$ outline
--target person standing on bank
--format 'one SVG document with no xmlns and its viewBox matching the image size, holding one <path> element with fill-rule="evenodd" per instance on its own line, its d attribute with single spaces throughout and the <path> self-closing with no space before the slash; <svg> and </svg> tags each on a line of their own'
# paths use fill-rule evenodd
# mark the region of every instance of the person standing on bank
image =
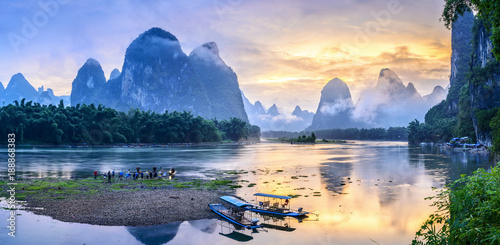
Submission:
<svg viewBox="0 0 500 245">
<path fill-rule="evenodd" d="M 107 174 L 108 182 L 109 183 L 111 183 L 111 173 L 109 170 Z"/>
<path fill-rule="evenodd" d="M 95 170 L 94 173 L 94 179 L 98 178 L 97 177 L 97 173 L 98 175 L 97 170 Z"/>
</svg>

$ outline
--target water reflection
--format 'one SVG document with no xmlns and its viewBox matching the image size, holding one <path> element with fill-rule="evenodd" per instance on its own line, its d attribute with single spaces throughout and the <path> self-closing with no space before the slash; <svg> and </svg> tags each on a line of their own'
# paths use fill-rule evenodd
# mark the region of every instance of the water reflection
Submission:
<svg viewBox="0 0 500 245">
<path fill-rule="evenodd" d="M 151 245 L 156 245 L 165 244 L 172 240 L 176 235 L 179 229 L 181 222 L 177 222 L 175 223 L 171 223 L 167 224 L 150 226 L 134 227 L 127 227 L 127 231 L 133 236 L 140 242 L 144 244 Z"/>
<path fill-rule="evenodd" d="M 236 195 L 255 203 L 253 193 L 260 192 L 281 195 L 298 195 L 291 202 L 294 208 L 302 207 L 306 210 L 320 214 L 318 221 L 305 220 L 301 223 L 294 219 L 287 220 L 268 218 L 258 218 L 264 223 L 269 225 L 266 232 L 255 233 L 237 229 L 231 225 L 222 226 L 218 220 L 203 220 L 148 227 L 106 227 L 59 222 L 48 218 L 23 212 L 19 219 L 19 239 L 10 244 L 94 244 L 98 242 L 106 244 L 207 244 L 233 244 L 237 241 L 246 241 L 257 244 L 280 243 L 311 244 L 371 244 L 375 241 L 380 244 L 408 244 L 422 223 L 434 210 L 424 198 L 435 194 L 430 187 L 439 187 L 465 174 L 470 174 L 479 167 L 488 168 L 493 164 L 488 161 L 488 155 L 457 152 L 435 147 L 410 147 L 404 142 L 352 142 L 345 144 L 296 145 L 271 143 L 240 146 L 205 146 L 185 148 L 146 148 L 126 149 L 119 148 L 95 149 L 87 153 L 84 149 L 38 149 L 30 148 L 22 153 L 19 173 L 26 177 L 90 175 L 93 170 L 124 169 L 135 169 L 139 164 L 143 170 L 155 166 L 167 169 L 174 166 L 180 175 L 205 176 L 210 170 L 245 170 L 246 174 L 235 176 L 243 187 L 236 190 Z M 7 241 L 6 228 L 2 228 L 0 243 Z M 5 220 L 9 211 L 0 210 L 0 219 Z M 6 176 L 6 165 L 0 165 L 0 175 Z M 0 157 L 6 152 L 0 150 Z"/>
<path fill-rule="evenodd" d="M 490 161 L 490 157 L 489 153 L 474 153 L 463 151 L 456 151 L 454 149 L 427 145 L 428 146 L 410 147 L 409 150 L 409 159 L 410 163 L 424 166 L 428 174 L 434 176 L 438 182 L 435 187 L 440 187 L 457 179 L 463 174 L 469 175 L 479 168 L 489 169 L 494 165 Z"/>
<path fill-rule="evenodd" d="M 217 227 L 217 220 L 213 219 L 202 219 L 204 220 L 200 220 L 188 221 L 188 222 L 191 226 L 205 233 L 210 233 L 208 234 L 214 233 Z"/>
<path fill-rule="evenodd" d="M 145 170 L 151 170 L 154 166 L 165 169 L 173 167 L 185 176 L 204 177 L 207 171 L 215 169 L 232 169 L 233 165 L 227 163 L 243 156 L 245 147 L 241 145 L 225 145 L 217 146 L 208 145 L 204 146 L 161 148 L 125 148 L 121 147 L 111 148 L 100 147 L 92 148 L 67 148 L 37 147 L 16 147 L 16 161 L 23 166 L 16 171 L 16 175 L 26 178 L 60 177 L 65 178 L 84 178 L 91 177 L 95 169 L 100 173 L 115 169 L 117 171 L 131 169 L 132 171 L 138 166 Z M 7 166 L 0 165 L 0 177 L 6 177 Z M 0 147 L 0 158 L 7 158 L 7 149 Z"/>
</svg>

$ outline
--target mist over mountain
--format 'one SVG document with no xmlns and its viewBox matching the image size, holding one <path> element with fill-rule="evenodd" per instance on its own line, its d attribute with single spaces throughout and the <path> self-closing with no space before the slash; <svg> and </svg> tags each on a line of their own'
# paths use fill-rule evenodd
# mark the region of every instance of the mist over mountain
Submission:
<svg viewBox="0 0 500 245">
<path fill-rule="evenodd" d="M 219 55 L 219 49 L 216 43 L 212 42 L 204 44 L 201 46 L 194 49 L 189 55 L 189 59 L 195 70 L 199 75 L 201 82 L 205 89 L 210 103 L 212 112 L 215 117 L 220 120 L 229 119 L 232 117 L 236 117 L 248 122 L 248 118 L 244 108 L 244 104 L 239 87 L 237 76 L 233 70 L 228 66 L 225 63 Z"/>
<path fill-rule="evenodd" d="M 349 88 L 345 82 L 338 78 L 334 78 L 325 85 L 321 92 L 321 96 L 317 111 L 314 116 L 311 126 L 306 129 L 309 130 L 314 130 L 338 128 L 350 128 L 358 126 L 353 124 L 352 113 L 354 106 Z"/>
<path fill-rule="evenodd" d="M 97 96 L 90 94 L 87 97 L 95 98 L 92 103 L 100 103 L 106 106 L 127 112 L 131 108 L 137 108 L 141 110 L 149 110 L 161 113 L 168 111 L 189 111 L 194 114 L 209 118 L 213 116 L 205 90 L 198 75 L 191 64 L 186 54 L 182 51 L 178 39 L 170 33 L 159 28 L 152 28 L 142 34 L 131 43 L 127 49 L 121 74 L 116 78 L 106 83 Z"/>
<path fill-rule="evenodd" d="M 279 112 L 277 107 L 276 104 L 274 104 L 268 109 L 267 114 L 268 115 L 272 117 L 275 117 L 281 115 L 281 113 Z"/>
<path fill-rule="evenodd" d="M 380 71 L 377 83 L 374 87 L 367 89 L 361 93 L 360 97 L 355 105 L 353 104 L 349 88 L 342 80 L 335 78 L 328 82 L 322 90 L 320 102 L 312 123 L 308 130 L 329 129 L 339 128 L 341 129 L 357 127 L 358 128 L 372 128 L 379 127 L 386 128 L 400 126 L 407 126 L 409 122 L 415 119 L 423 120 L 425 114 L 429 108 L 446 98 L 446 91 L 440 86 L 436 86 L 431 94 L 422 97 L 411 82 L 405 86 L 402 81 L 395 72 L 386 68 Z"/>
<path fill-rule="evenodd" d="M 248 117 L 251 124 L 256 125 L 260 127 L 262 131 L 291 131 L 298 132 L 302 131 L 311 124 L 314 113 L 312 113 L 306 110 L 302 111 L 300 106 L 296 106 L 294 111 L 291 113 L 282 113 L 276 104 L 273 104 L 267 111 L 260 101 L 256 101 L 253 105 L 246 97 L 243 92 L 241 94 Z"/>
<path fill-rule="evenodd" d="M 306 121 L 310 121 L 312 122 L 314 115 L 314 113 L 307 110 L 302 110 L 300 106 L 297 105 L 292 113 L 293 116 L 299 117 L 305 120 Z"/>
<path fill-rule="evenodd" d="M 126 51 L 121 73 L 117 68 L 110 73 L 110 79 L 106 83 L 103 70 L 98 62 L 92 59 L 86 62 L 79 71 L 73 83 L 72 98 L 72 105 L 84 103 L 100 104 L 126 112 L 132 108 L 154 111 L 160 113 L 176 111 L 188 111 L 197 116 L 222 120 L 236 117 L 248 122 L 248 117 L 245 111 L 244 104 L 236 74 L 222 59 L 219 55 L 219 49 L 216 43 L 212 42 L 206 43 L 195 49 L 187 56 L 182 50 L 178 39 L 172 34 L 160 28 L 153 28 L 143 33 L 130 44 Z"/>
<path fill-rule="evenodd" d="M 438 85 L 439 86 L 434 87 L 433 91 L 430 94 L 423 96 L 423 99 L 429 104 L 435 105 L 439 103 L 444 99 L 447 97 L 447 90 L 442 87 Z"/>
</svg>

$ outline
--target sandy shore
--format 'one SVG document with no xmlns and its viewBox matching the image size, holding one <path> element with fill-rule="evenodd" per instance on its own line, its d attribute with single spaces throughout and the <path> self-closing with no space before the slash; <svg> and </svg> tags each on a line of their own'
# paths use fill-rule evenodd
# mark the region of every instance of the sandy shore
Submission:
<svg viewBox="0 0 500 245">
<path fill-rule="evenodd" d="M 89 196 L 84 196 L 68 199 L 41 199 L 27 200 L 26 209 L 40 215 L 46 215 L 60 221 L 112 226 L 139 226 L 163 224 L 171 222 L 193 220 L 211 218 L 217 218 L 216 214 L 212 212 L 208 206 L 209 203 L 220 203 L 219 199 L 224 193 L 213 191 L 186 189 L 162 189 L 160 190 L 145 190 L 125 192 L 111 192 Z"/>
</svg>

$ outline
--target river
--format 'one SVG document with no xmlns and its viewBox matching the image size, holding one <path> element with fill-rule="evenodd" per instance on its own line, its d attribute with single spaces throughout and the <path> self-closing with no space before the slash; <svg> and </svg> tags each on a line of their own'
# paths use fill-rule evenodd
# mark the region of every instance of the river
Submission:
<svg viewBox="0 0 500 245">
<path fill-rule="evenodd" d="M 350 141 L 344 144 L 295 145 L 266 142 L 248 145 L 228 145 L 158 148 L 46 148 L 28 147 L 18 148 L 16 156 L 16 174 L 25 178 L 55 177 L 66 178 L 84 178 L 92 176 L 94 170 L 101 172 L 112 170 L 134 170 L 138 166 L 147 171 L 153 167 L 175 168 L 181 178 L 210 178 L 216 172 L 236 170 L 240 172 L 238 178 L 243 188 L 237 189 L 236 194 L 250 202 L 256 201 L 252 193 L 260 192 L 284 195 L 301 195 L 291 201 L 292 208 L 301 207 L 316 214 L 301 222 L 295 219 L 279 220 L 261 216 L 260 221 L 273 225 L 267 231 L 234 233 L 234 227 L 224 222 L 216 220 L 202 220 L 145 227 L 110 227 L 62 222 L 23 211 L 18 211 L 17 224 L 17 238 L 7 237 L 8 210 L 0 211 L 1 228 L 0 244 L 216 244 L 234 244 L 246 240 L 248 244 L 409 244 L 422 223 L 434 210 L 430 201 L 423 198 L 436 194 L 431 187 L 441 187 L 464 174 L 470 174 L 478 168 L 491 168 L 488 154 L 478 154 L 448 151 L 433 146 L 411 147 L 405 142 Z M 6 178 L 7 163 L 0 167 L 0 176 Z M 6 148 L 0 148 L 0 159 L 7 159 Z"/>
</svg>

